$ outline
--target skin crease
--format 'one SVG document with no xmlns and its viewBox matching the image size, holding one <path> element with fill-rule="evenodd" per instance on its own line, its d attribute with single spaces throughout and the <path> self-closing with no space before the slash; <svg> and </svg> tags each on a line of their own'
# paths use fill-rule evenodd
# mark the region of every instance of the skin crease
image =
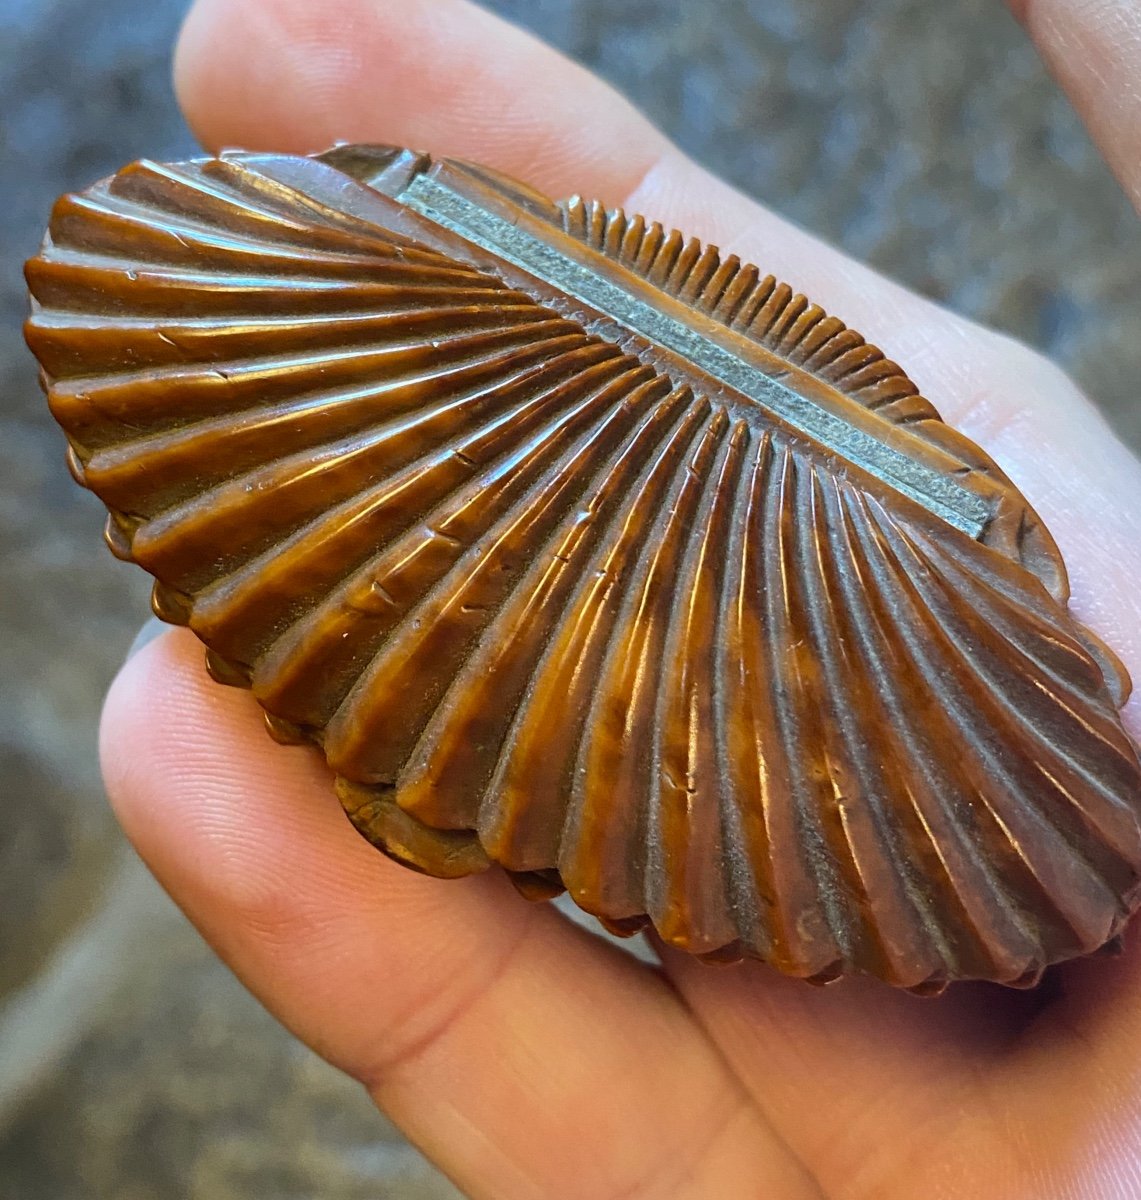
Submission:
<svg viewBox="0 0 1141 1200">
<path fill-rule="evenodd" d="M 443 884 L 395 867 L 365 844 L 345 822 L 315 753 L 271 744 L 250 696 L 208 682 L 196 640 L 181 630 L 153 642 L 125 666 L 108 699 L 101 740 L 109 795 L 127 832 L 156 875 L 251 990 L 296 1034 L 367 1086 L 376 1101 L 473 1198 L 706 1197 L 869 1200 L 1108 1200 L 1141 1195 L 1141 943 L 1131 932 L 1121 958 L 1078 961 L 1058 969 L 1033 994 L 965 984 L 925 1001 L 861 980 L 816 990 L 759 966 L 712 969 L 665 950 L 661 972 L 636 963 L 565 923 L 549 907 L 525 905 L 497 875 Z M 179 97 L 205 144 L 309 151 L 338 139 L 390 141 L 468 157 L 515 174 L 556 195 L 579 191 L 638 209 L 761 263 L 851 323 L 901 361 L 944 414 L 997 458 L 1047 521 L 1070 565 L 1074 609 L 1141 678 L 1141 469 L 1063 374 L 1031 352 L 914 297 L 706 176 L 588 73 L 462 0 L 201 0 L 190 14 L 176 60 Z M 1135 146 L 1141 59 L 1112 32 L 1141 29 L 1141 2 L 1027 0 L 1026 22 L 1128 188 Z M 1141 728 L 1136 701 L 1126 712 L 1135 737 Z M 1108 45 L 1109 59 L 1082 58 Z"/>
</svg>

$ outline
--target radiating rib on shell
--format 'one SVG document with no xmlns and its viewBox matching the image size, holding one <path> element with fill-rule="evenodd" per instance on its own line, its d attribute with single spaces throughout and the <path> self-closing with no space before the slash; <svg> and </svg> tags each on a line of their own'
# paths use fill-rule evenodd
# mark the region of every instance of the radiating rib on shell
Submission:
<svg viewBox="0 0 1141 1200">
<path fill-rule="evenodd" d="M 253 687 L 276 737 L 315 739 L 338 774 L 341 797 L 360 829 L 390 853 L 430 873 L 456 876 L 500 862 L 530 896 L 560 889 L 619 933 L 650 923 L 667 942 L 709 957 L 754 956 L 816 981 L 857 969 L 923 991 L 960 977 L 1031 983 L 1047 963 L 1103 945 L 1138 902 L 1140 766 L 1116 711 L 1125 694 L 1120 664 L 1066 613 L 1065 569 L 1042 523 L 992 462 L 940 419 L 898 367 L 833 318 L 760 271 L 644 220 L 577 199 L 559 206 L 487 171 L 382 148 L 341 147 L 314 160 L 238 155 L 171 166 L 142 163 L 58 205 L 43 253 L 28 266 L 36 307 L 28 327 L 77 476 L 110 507 L 109 541 L 156 576 L 155 611 L 196 631 L 217 677 Z M 399 201 L 421 177 L 498 215 L 606 279 L 842 414 L 859 406 L 861 427 L 986 497 L 991 516 L 976 540 L 696 367 L 527 270 Z"/>
</svg>

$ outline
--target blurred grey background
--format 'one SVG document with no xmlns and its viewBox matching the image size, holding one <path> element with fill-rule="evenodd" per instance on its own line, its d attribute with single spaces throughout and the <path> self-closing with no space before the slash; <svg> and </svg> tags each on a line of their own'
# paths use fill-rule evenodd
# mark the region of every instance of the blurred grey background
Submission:
<svg viewBox="0 0 1141 1200">
<path fill-rule="evenodd" d="M 146 580 L 102 550 L 100 507 L 71 483 L 19 332 L 24 306 L 20 264 L 34 250 L 53 198 L 140 156 L 178 156 L 193 148 L 169 92 L 169 53 L 186 0 L 0 0 L 0 766 L 0 1200 L 277 1200 L 440 1197 L 455 1193 L 373 1113 L 362 1094 L 282 1033 L 219 965 L 126 850 L 103 803 L 94 754 L 99 700 L 146 611 Z M 1132 444 L 1140 446 L 1141 259 L 1136 218 L 999 0 L 495 0 L 489 6 L 529 26 L 613 79 L 696 157 L 772 206 L 920 291 L 1042 348 L 1078 377 Z"/>
</svg>

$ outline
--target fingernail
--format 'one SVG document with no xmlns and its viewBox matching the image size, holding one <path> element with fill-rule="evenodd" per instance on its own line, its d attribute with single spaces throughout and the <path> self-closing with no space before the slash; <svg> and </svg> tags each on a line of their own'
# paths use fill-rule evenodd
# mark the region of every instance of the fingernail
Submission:
<svg viewBox="0 0 1141 1200">
<path fill-rule="evenodd" d="M 154 640 L 170 626 L 155 617 L 151 617 L 144 624 L 137 633 L 128 650 L 124 661 L 128 661 L 136 655 L 141 649 Z"/>
</svg>

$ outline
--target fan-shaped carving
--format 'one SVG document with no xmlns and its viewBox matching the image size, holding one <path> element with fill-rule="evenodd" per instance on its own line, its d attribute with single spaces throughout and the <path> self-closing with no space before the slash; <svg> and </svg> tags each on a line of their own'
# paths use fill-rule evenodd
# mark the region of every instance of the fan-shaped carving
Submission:
<svg viewBox="0 0 1141 1200">
<path fill-rule="evenodd" d="M 755 956 L 817 981 L 854 969 L 926 991 L 957 977 L 1031 983 L 1050 961 L 1093 950 L 1111 938 L 1137 902 L 1139 762 L 1116 713 L 1127 683 L 1116 659 L 1067 615 L 1064 567 L 1042 523 L 989 458 L 942 422 L 895 363 L 787 287 L 680 235 L 577 199 L 559 206 L 487 171 L 384 148 L 341 147 L 313 160 L 239 154 L 168 166 L 142 162 L 57 206 L 43 251 L 27 268 L 35 305 L 28 329 L 79 479 L 108 505 L 111 548 L 154 574 L 156 612 L 197 632 L 216 678 L 252 687 L 275 737 L 316 741 L 338 775 L 341 797 L 359 829 L 389 853 L 433 875 L 462 875 L 499 862 L 532 897 L 562 889 L 620 933 L 651 924 L 666 941 L 707 957 Z"/>
</svg>

